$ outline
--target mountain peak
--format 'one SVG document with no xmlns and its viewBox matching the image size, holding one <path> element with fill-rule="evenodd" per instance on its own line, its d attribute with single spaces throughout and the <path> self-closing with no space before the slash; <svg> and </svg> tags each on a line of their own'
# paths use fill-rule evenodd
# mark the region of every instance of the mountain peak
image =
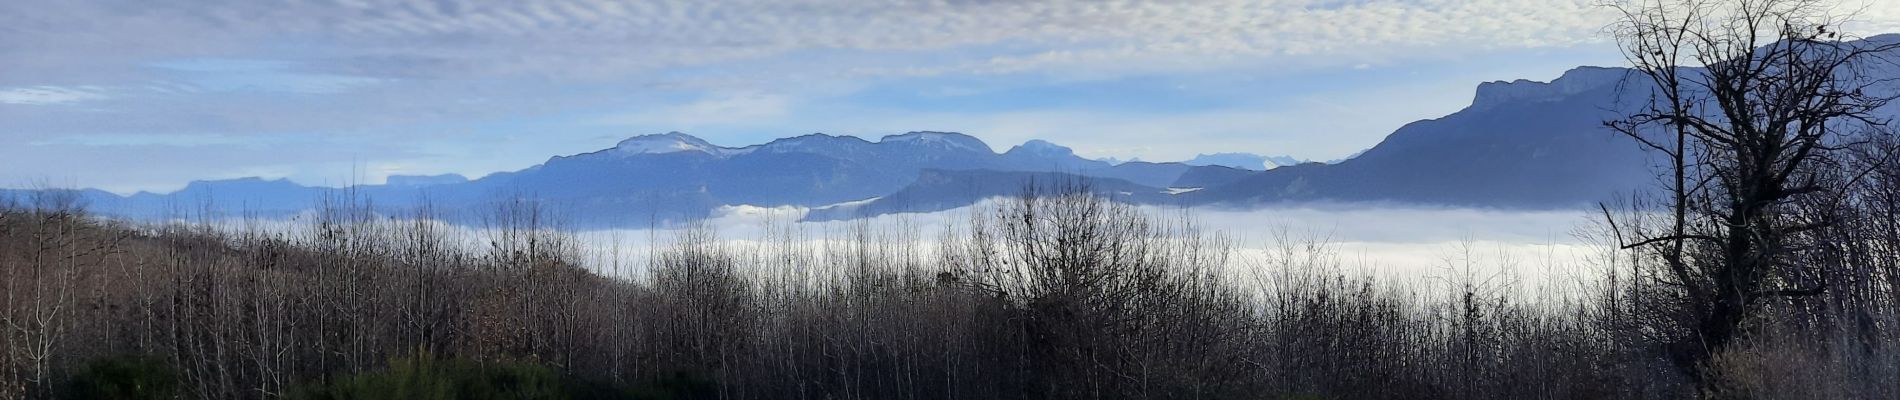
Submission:
<svg viewBox="0 0 1900 400">
<path fill-rule="evenodd" d="M 466 177 L 460 174 L 448 173 L 449 174 L 431 175 L 390 175 L 386 177 L 385 184 L 388 186 L 415 187 L 463 183 L 469 181 Z"/>
<path fill-rule="evenodd" d="M 1248 153 L 1227 152 L 1229 153 L 1198 154 L 1193 158 L 1182 164 L 1201 166 L 1222 166 L 1240 169 L 1257 171 L 1273 169 L 1279 167 L 1297 165 L 1310 162 L 1285 155 L 1270 156 Z"/>
<path fill-rule="evenodd" d="M 883 144 L 900 144 L 917 145 L 981 151 L 989 153 L 994 153 L 992 149 L 984 142 L 974 137 L 960 133 L 952 132 L 924 131 L 913 131 L 907 133 L 882 137 L 878 143 Z"/>
<path fill-rule="evenodd" d="M 1012 148 L 1004 154 L 1015 154 L 1032 155 L 1042 157 L 1055 157 L 1070 156 L 1074 155 L 1074 151 L 1070 148 L 1039 139 L 1033 139 Z"/>
<path fill-rule="evenodd" d="M 266 188 L 293 188 L 301 186 L 285 178 L 270 179 L 253 176 L 218 180 L 195 180 L 188 182 L 186 186 L 177 192 L 188 192 L 212 190 L 223 190 L 227 189 L 244 190 Z"/>
<path fill-rule="evenodd" d="M 1496 81 L 1481 83 L 1478 87 L 1472 104 L 1472 108 L 1483 108 L 1511 102 L 1530 102 L 1551 100 L 1617 84 L 1627 76 L 1629 69 L 1586 66 L 1570 69 L 1557 78 L 1548 82 L 1543 82 L 1521 79 L 1510 81 Z"/>
<path fill-rule="evenodd" d="M 843 146 L 859 145 L 870 143 L 854 136 L 836 136 L 824 133 L 812 133 L 793 137 L 775 139 L 757 147 L 770 152 L 825 152 L 838 149 Z"/>
<path fill-rule="evenodd" d="M 1885 33 L 1863 38 L 1859 41 L 1864 44 L 1883 45 L 1885 44 L 1900 43 L 1900 33 Z"/>
<path fill-rule="evenodd" d="M 636 136 L 619 142 L 615 148 L 625 154 L 655 154 L 694 151 L 712 154 L 720 154 L 724 148 L 713 145 L 700 138 L 680 132 L 675 131 L 662 134 L 653 134 Z"/>
<path fill-rule="evenodd" d="M 266 178 L 258 176 L 251 176 L 249 177 L 243 177 L 226 179 L 196 180 L 190 181 L 187 185 L 208 185 L 231 184 L 287 184 L 292 183 L 286 178 Z"/>
</svg>

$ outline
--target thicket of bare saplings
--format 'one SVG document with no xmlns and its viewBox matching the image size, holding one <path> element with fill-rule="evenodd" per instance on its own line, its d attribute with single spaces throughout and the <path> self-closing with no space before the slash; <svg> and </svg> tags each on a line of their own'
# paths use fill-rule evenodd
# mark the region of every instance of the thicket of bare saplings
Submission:
<svg viewBox="0 0 1900 400">
<path fill-rule="evenodd" d="M 1597 277 L 1572 290 L 1533 293 L 1511 281 L 1456 274 L 1429 283 L 1381 279 L 1347 273 L 1323 244 L 1287 240 L 1262 259 L 1235 260 L 1226 240 L 1178 218 L 1154 215 L 1076 190 L 1057 190 L 1004 201 L 943 232 L 865 223 L 842 234 L 816 237 L 785 224 L 762 242 L 721 241 L 709 226 L 678 229 L 627 277 L 582 268 L 584 246 L 532 201 L 505 202 L 476 233 L 435 222 L 427 207 L 408 215 L 378 215 L 359 202 L 344 198 L 288 227 L 266 228 L 262 221 L 132 225 L 96 218 L 56 192 L 0 209 L 0 345 L 0 398 L 717 398 L 721 399 L 1442 398 L 1664 398 L 1694 395 L 1697 380 L 1673 366 L 1641 300 L 1652 285 L 1631 283 L 1626 273 L 1654 260 L 1624 251 L 1581 274 Z M 1719 354 L 1709 374 L 1738 398 L 1865 398 L 1894 396 L 1900 355 L 1893 347 L 1900 260 L 1900 170 L 1887 168 L 1836 211 L 1856 216 L 1826 230 L 1838 251 L 1813 253 L 1812 262 L 1843 270 L 1828 295 L 1778 301 L 1751 322 L 1752 334 Z"/>
</svg>

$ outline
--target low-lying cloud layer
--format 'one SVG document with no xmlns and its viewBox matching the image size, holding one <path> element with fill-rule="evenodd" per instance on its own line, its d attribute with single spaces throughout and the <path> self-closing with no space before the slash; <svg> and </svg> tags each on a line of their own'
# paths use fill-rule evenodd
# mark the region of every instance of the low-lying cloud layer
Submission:
<svg viewBox="0 0 1900 400">
<path fill-rule="evenodd" d="M 1395 279 L 1431 281 L 1451 274 L 1470 273 L 1557 287 L 1577 283 L 1578 277 L 1591 276 L 1604 261 L 1607 248 L 1592 228 L 1597 226 L 1591 216 L 1579 211 L 1518 211 L 1445 208 L 1348 206 L 1318 206 L 1237 211 L 1144 207 L 1145 213 L 1161 221 L 1190 223 L 1203 234 L 1224 237 L 1234 249 L 1233 269 L 1243 275 L 1273 267 L 1272 258 L 1288 246 L 1322 249 L 1346 271 Z M 796 222 L 806 211 L 798 208 L 729 207 L 703 224 L 722 239 L 738 246 L 759 246 L 792 237 L 818 244 L 850 240 L 853 232 L 869 232 L 886 240 L 907 241 L 929 252 L 949 229 L 969 223 L 973 213 L 995 206 L 994 201 L 975 206 L 925 214 L 896 214 L 852 221 Z M 677 231 L 667 230 L 604 230 L 579 233 L 591 259 L 603 270 L 621 264 L 620 274 L 635 273 L 653 244 L 669 242 Z"/>
</svg>

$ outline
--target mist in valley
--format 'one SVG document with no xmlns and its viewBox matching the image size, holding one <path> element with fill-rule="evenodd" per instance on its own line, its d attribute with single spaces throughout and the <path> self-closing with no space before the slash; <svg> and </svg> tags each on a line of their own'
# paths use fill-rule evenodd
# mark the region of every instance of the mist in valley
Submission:
<svg viewBox="0 0 1900 400">
<path fill-rule="evenodd" d="M 0 180 L 0 230 L 0 399 L 629 399 L 654 400 L 1091 399 L 1845 399 L 1900 398 L 1900 179 L 1900 19 L 1900 5 L 1859 0 L 1327 1 L 634 1 L 153 3 L 30 0 L 0 3 Z"/>
</svg>

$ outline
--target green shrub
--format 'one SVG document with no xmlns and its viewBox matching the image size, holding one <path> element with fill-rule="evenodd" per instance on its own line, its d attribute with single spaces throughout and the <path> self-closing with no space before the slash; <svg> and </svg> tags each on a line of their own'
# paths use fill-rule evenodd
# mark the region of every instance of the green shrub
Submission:
<svg viewBox="0 0 1900 400">
<path fill-rule="evenodd" d="M 441 359 L 425 353 L 419 355 L 393 359 L 386 368 L 339 378 L 327 383 L 307 385 L 292 391 L 287 397 L 294 400 L 356 400 L 411 399 L 423 400 L 540 399 L 586 400 L 595 399 L 681 400 L 712 399 L 716 391 L 713 382 L 693 374 L 678 373 L 629 389 L 603 383 L 568 378 L 545 366 L 520 362 L 496 362 L 482 363 L 459 359 Z"/>
<path fill-rule="evenodd" d="M 626 392 L 630 398 L 644 400 L 697 400 L 717 398 L 717 386 L 715 382 L 700 375 L 686 372 L 677 371 L 662 378 L 650 381 Z"/>
<path fill-rule="evenodd" d="M 142 356 L 122 356 L 91 361 L 68 382 L 67 397 L 75 399 L 118 399 L 129 400 L 152 399 L 171 399 L 175 397 L 178 379 L 174 370 L 161 359 Z"/>
<path fill-rule="evenodd" d="M 572 399 L 559 375 L 547 367 L 524 363 L 479 363 L 460 359 L 442 360 L 426 354 L 416 356 L 393 359 L 388 368 L 340 378 L 326 384 L 307 386 L 293 392 L 289 398 L 316 400 L 332 399 L 339 400 L 415 399 L 419 400 L 486 399 Z"/>
</svg>

